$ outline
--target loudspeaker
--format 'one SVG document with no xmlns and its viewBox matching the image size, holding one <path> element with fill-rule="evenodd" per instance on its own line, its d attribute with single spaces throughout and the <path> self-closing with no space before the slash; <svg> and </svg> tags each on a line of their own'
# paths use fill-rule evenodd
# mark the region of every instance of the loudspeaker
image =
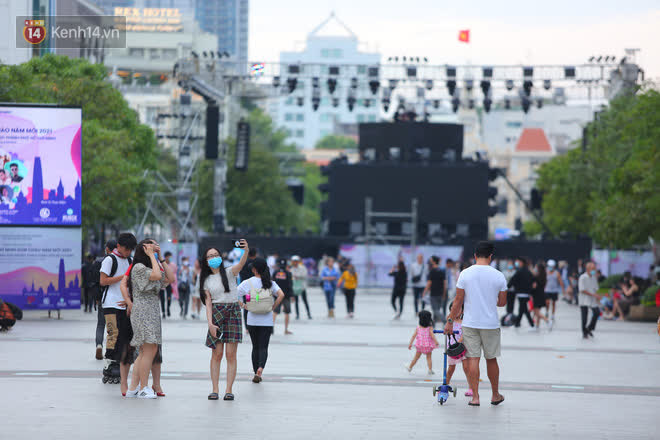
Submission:
<svg viewBox="0 0 660 440">
<path fill-rule="evenodd" d="M 219 106 L 216 104 L 208 103 L 206 111 L 206 127 L 205 150 L 205 158 L 214 160 L 218 158 L 218 137 L 219 133 L 218 129 L 219 125 Z"/>
<path fill-rule="evenodd" d="M 246 171 L 248 165 L 250 145 L 250 124 L 244 121 L 239 121 L 237 129 L 236 151 L 235 160 L 235 169 L 241 171 Z"/>
</svg>

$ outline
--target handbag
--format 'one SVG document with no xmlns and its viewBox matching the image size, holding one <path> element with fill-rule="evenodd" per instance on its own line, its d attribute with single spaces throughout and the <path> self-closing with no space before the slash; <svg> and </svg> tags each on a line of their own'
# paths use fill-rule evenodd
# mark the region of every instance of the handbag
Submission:
<svg viewBox="0 0 660 440">
<path fill-rule="evenodd" d="M 274 303 L 274 299 L 272 293 L 269 289 L 259 288 L 252 288 L 250 291 L 250 301 L 246 303 L 246 307 L 249 312 L 256 314 L 267 314 L 272 312 L 273 307 Z"/>
</svg>

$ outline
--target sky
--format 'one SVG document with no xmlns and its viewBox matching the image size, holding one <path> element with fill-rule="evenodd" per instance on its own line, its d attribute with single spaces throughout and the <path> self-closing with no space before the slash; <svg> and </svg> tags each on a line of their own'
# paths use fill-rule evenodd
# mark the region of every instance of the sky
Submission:
<svg viewBox="0 0 660 440">
<path fill-rule="evenodd" d="M 256 61 L 278 61 L 280 51 L 302 50 L 306 36 L 332 12 L 357 35 L 364 50 L 381 52 L 384 61 L 390 56 L 427 56 L 431 64 L 581 64 L 593 55 L 613 55 L 620 59 L 626 48 L 640 48 L 636 61 L 646 73 L 646 78 L 660 81 L 660 1 L 566 0 L 539 1 L 519 0 L 489 0 L 453 2 L 442 0 L 411 0 L 405 1 L 377 0 L 250 0 L 249 58 Z M 469 28 L 471 41 L 468 45 L 458 42 L 458 31 Z"/>
</svg>

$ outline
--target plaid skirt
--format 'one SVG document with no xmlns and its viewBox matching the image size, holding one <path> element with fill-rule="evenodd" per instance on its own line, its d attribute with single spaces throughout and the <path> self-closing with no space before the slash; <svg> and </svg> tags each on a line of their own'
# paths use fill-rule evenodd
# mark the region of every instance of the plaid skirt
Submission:
<svg viewBox="0 0 660 440">
<path fill-rule="evenodd" d="M 214 303 L 212 311 L 212 321 L 219 329 L 215 337 L 207 331 L 206 346 L 214 349 L 217 343 L 242 343 L 242 321 L 239 303 Z"/>
</svg>

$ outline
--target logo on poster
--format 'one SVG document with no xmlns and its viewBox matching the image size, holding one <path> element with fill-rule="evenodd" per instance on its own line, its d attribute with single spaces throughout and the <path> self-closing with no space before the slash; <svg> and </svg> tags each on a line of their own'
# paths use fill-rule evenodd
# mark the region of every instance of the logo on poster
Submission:
<svg viewBox="0 0 660 440">
<path fill-rule="evenodd" d="M 42 43 L 46 37 L 45 20 L 25 20 L 24 23 L 23 36 L 25 40 L 31 44 L 36 45 Z"/>
<path fill-rule="evenodd" d="M 42 208 L 40 211 L 40 217 L 43 219 L 45 219 L 49 217 L 50 215 L 50 210 L 47 208 Z"/>
</svg>

